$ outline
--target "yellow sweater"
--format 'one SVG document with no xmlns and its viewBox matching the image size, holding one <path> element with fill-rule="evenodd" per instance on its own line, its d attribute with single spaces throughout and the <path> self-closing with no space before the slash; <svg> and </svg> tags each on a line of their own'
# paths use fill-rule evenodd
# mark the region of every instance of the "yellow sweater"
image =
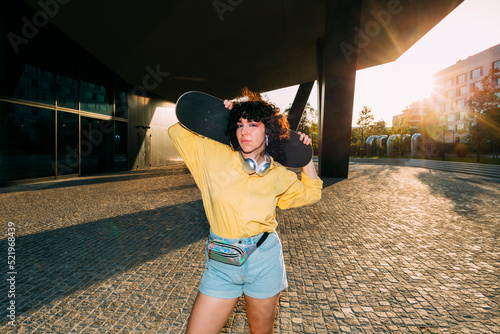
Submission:
<svg viewBox="0 0 500 334">
<path fill-rule="evenodd" d="M 318 179 L 313 179 L 302 173 L 300 181 L 296 174 L 273 160 L 269 171 L 265 176 L 249 175 L 243 170 L 241 154 L 228 146 L 207 138 L 201 137 L 186 129 L 178 123 L 169 128 L 169 135 L 192 175 L 201 193 L 206 215 L 212 230 L 216 235 L 226 238 L 238 238 L 255 236 L 263 232 L 272 232 L 276 227 L 275 210 L 276 206 L 283 209 L 316 203 L 321 197 L 322 181 Z"/>
</svg>

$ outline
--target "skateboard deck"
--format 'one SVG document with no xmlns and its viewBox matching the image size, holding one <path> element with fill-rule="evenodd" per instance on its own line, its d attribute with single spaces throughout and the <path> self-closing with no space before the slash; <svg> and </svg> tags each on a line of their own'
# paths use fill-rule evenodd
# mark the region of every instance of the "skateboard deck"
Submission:
<svg viewBox="0 0 500 334">
<path fill-rule="evenodd" d="M 198 134 L 229 146 L 230 138 L 224 134 L 227 127 L 230 110 L 225 107 L 222 100 L 208 94 L 194 91 L 190 91 L 183 94 L 178 100 L 176 104 L 176 115 L 180 123 L 190 130 Z M 280 141 L 284 153 L 282 157 L 273 157 L 276 161 L 285 166 L 294 168 L 306 166 L 310 161 L 313 153 L 312 145 L 306 145 L 299 139 L 300 137 L 295 131 L 290 130 L 290 139 Z"/>
</svg>

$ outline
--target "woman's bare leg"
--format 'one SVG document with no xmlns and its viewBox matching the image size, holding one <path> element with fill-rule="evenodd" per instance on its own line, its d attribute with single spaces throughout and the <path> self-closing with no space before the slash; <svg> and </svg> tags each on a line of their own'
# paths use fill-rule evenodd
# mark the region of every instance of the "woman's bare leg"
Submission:
<svg viewBox="0 0 500 334">
<path fill-rule="evenodd" d="M 194 333 L 195 334 L 201 333 L 214 334 L 220 333 L 221 330 L 235 306 L 239 298 L 229 299 L 214 298 L 203 294 L 199 292 L 194 303 L 188 323 L 186 334 Z"/>
<path fill-rule="evenodd" d="M 267 299 L 258 299 L 249 297 L 245 295 L 247 317 L 249 325 L 250 331 L 253 334 L 272 334 L 274 330 L 274 322 L 277 310 L 277 305 L 279 298 L 279 293 L 275 296 Z"/>
</svg>

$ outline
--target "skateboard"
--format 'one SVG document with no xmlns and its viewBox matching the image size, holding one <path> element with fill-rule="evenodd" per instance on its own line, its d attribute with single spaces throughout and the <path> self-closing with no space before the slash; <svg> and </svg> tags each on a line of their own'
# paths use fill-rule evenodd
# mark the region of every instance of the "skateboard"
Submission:
<svg viewBox="0 0 500 334">
<path fill-rule="evenodd" d="M 230 110 L 224 107 L 223 100 L 202 92 L 191 91 L 185 93 L 179 97 L 175 108 L 177 118 L 182 125 L 193 132 L 224 144 L 229 145 L 231 139 L 224 134 L 227 127 Z M 293 168 L 302 167 L 308 164 L 311 160 L 313 152 L 311 145 L 306 145 L 300 140 L 300 136 L 294 131 L 290 129 L 290 139 L 281 141 L 283 155 L 280 157 L 273 157 L 276 161 L 285 166 Z"/>
</svg>

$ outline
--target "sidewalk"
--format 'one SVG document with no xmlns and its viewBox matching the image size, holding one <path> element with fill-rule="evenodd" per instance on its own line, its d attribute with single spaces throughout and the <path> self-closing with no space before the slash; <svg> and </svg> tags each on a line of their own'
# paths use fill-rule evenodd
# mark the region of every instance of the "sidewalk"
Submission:
<svg viewBox="0 0 500 334">
<path fill-rule="evenodd" d="M 349 179 L 324 179 L 323 200 L 312 206 L 276 212 L 282 242 L 290 287 L 281 296 L 274 333 L 500 333 L 500 277 L 499 273 L 500 179 L 412 167 L 354 163 L 350 164 Z M 204 267 L 204 244 L 208 229 L 199 192 L 192 178 L 182 166 L 160 168 L 0 188 L 0 216 L 2 220 L 3 283 L 0 287 L 0 333 L 141 333 L 183 333 Z M 249 333 L 244 312 L 244 303 L 240 302 L 223 330 L 224 333 Z M 15 224 L 15 286 L 7 282 L 8 222 Z M 15 300 L 15 326 L 9 326 L 7 306 Z M 14 287 L 16 298 L 8 298 L 8 292 Z"/>
<path fill-rule="evenodd" d="M 491 164 L 475 163 L 459 162 L 436 160 L 418 159 L 396 158 L 384 158 L 380 159 L 364 158 L 351 158 L 350 163 L 364 163 L 375 164 L 396 165 L 414 167 L 419 167 L 438 170 L 476 175 L 489 177 L 500 178 L 500 165 Z"/>
</svg>

